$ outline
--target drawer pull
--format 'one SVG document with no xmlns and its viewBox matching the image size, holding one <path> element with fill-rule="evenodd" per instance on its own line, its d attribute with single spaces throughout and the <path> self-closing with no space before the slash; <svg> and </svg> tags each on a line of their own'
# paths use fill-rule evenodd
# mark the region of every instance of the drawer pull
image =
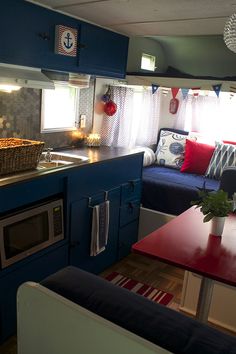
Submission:
<svg viewBox="0 0 236 354">
<path fill-rule="evenodd" d="M 133 180 L 129 181 L 131 188 L 131 192 L 134 192 L 135 188 L 135 184 Z"/>
<path fill-rule="evenodd" d="M 128 208 L 130 209 L 134 209 L 134 204 L 131 202 L 128 203 Z"/>
</svg>

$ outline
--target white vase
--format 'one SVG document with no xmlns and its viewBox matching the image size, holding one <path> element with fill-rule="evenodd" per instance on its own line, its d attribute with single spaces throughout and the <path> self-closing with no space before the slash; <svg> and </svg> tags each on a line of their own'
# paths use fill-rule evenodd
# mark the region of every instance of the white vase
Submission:
<svg viewBox="0 0 236 354">
<path fill-rule="evenodd" d="M 215 236 L 221 236 L 223 232 L 225 221 L 226 217 L 213 217 L 211 221 L 211 225 L 210 234 L 214 235 Z"/>
</svg>

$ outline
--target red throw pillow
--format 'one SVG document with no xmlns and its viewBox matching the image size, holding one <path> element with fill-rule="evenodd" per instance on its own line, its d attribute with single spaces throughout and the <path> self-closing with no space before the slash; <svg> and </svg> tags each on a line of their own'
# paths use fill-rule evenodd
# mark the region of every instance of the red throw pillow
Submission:
<svg viewBox="0 0 236 354">
<path fill-rule="evenodd" d="M 223 140 L 223 143 L 234 145 L 236 145 L 236 142 L 232 141 L 227 141 Z"/>
<path fill-rule="evenodd" d="M 215 149 L 215 147 L 213 146 L 186 139 L 185 153 L 184 162 L 182 166 L 180 171 L 182 172 L 186 172 L 199 174 L 204 175 L 206 171 L 212 156 Z"/>
</svg>

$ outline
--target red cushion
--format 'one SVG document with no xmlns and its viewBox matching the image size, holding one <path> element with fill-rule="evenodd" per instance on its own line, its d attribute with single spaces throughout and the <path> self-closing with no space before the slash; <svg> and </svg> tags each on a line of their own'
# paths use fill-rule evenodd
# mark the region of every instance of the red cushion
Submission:
<svg viewBox="0 0 236 354">
<path fill-rule="evenodd" d="M 206 171 L 212 156 L 215 149 L 215 147 L 213 146 L 186 139 L 185 154 L 184 162 L 182 166 L 180 171 L 182 172 L 186 172 L 200 174 L 204 175 Z"/>
<path fill-rule="evenodd" d="M 236 142 L 231 141 L 227 141 L 223 140 L 223 143 L 229 144 L 236 145 Z"/>
</svg>

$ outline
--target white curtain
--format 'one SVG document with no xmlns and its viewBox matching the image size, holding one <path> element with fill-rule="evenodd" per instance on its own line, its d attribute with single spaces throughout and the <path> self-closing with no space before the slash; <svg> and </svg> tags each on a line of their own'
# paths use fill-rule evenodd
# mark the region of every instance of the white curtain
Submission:
<svg viewBox="0 0 236 354">
<path fill-rule="evenodd" d="M 230 93 L 221 92 L 219 97 L 213 92 L 209 95 L 200 95 L 196 97 L 190 94 L 184 99 L 179 98 L 181 102 L 175 122 L 175 128 L 180 129 L 184 129 L 190 131 L 195 131 L 216 139 L 232 140 L 236 141 L 236 97 L 230 98 Z"/>
<path fill-rule="evenodd" d="M 111 87 L 111 98 L 117 105 L 117 110 L 115 114 L 111 116 L 104 115 L 101 132 L 101 141 L 102 145 L 113 146 L 129 146 L 131 130 L 131 126 L 132 122 L 130 118 L 132 116 L 133 100 L 133 89 L 124 87 Z"/>
<path fill-rule="evenodd" d="M 158 125 L 160 113 L 160 94 L 157 90 L 153 95 L 151 89 L 152 88 L 136 89 L 125 87 L 119 87 L 115 86 L 111 88 L 111 98 L 117 105 L 117 113 L 111 117 L 104 115 L 101 133 L 101 141 L 103 145 L 118 147 L 126 147 L 131 148 L 135 146 L 149 146 L 156 143 L 157 137 Z"/>
</svg>

